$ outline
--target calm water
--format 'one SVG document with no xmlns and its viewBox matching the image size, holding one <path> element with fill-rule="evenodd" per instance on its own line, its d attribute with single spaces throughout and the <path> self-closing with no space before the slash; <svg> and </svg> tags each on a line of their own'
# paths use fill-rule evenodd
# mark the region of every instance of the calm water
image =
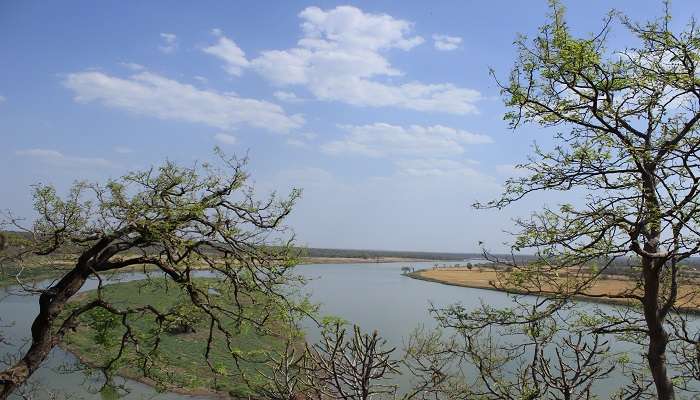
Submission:
<svg viewBox="0 0 700 400">
<path fill-rule="evenodd" d="M 338 316 L 352 323 L 360 325 L 364 331 L 378 330 L 390 345 L 401 348 L 404 337 L 419 325 L 435 326 L 427 311 L 430 302 L 439 306 L 460 302 L 466 305 L 478 306 L 481 300 L 493 306 L 507 305 L 510 300 L 505 294 L 492 291 L 457 287 L 416 280 L 401 275 L 401 267 L 408 264 L 400 263 L 372 264 L 325 264 L 302 266 L 298 270 L 311 280 L 307 288 L 314 302 L 321 303 L 323 314 Z M 100 394 L 95 391 L 97 381 L 95 377 L 89 378 L 82 372 L 61 372 L 62 367 L 77 363 L 73 356 L 59 349 L 55 349 L 44 366 L 32 379 L 44 386 L 81 398 L 100 398 Z M 10 289 L 0 289 L 0 314 L 3 326 L 13 321 L 12 325 L 2 330 L 15 346 L 26 340 L 30 324 L 37 312 L 36 298 L 29 296 L 18 296 Z M 130 390 L 127 399 L 155 398 L 160 399 L 183 399 L 196 397 L 165 393 L 158 393 L 146 385 L 126 380 L 122 383 Z M 122 274 L 120 280 L 141 279 L 141 274 Z M 308 330 L 308 339 L 315 340 L 319 333 L 309 325 Z M 411 263 L 416 269 L 430 267 L 435 263 Z M 95 282 L 89 282 L 85 290 L 95 288 Z M 1 348 L 3 353 L 11 350 L 6 346 Z"/>
</svg>

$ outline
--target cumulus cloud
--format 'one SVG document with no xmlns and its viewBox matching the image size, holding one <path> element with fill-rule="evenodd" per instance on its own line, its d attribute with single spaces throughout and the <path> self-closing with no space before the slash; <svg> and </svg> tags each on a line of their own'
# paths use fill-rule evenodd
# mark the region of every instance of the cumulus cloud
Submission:
<svg viewBox="0 0 700 400">
<path fill-rule="evenodd" d="M 438 34 L 434 34 L 432 37 L 434 41 L 434 47 L 438 50 L 445 51 L 449 51 L 456 50 L 462 42 L 464 40 L 460 37 L 452 36 Z"/>
<path fill-rule="evenodd" d="M 225 63 L 225 69 L 230 75 L 240 76 L 244 68 L 248 67 L 249 62 L 246 58 L 245 54 L 234 41 L 223 36 L 220 30 L 214 29 L 213 33 L 220 38 L 217 43 L 202 50 L 206 53 L 222 59 Z"/>
<path fill-rule="evenodd" d="M 475 105 L 482 95 L 476 90 L 458 87 L 449 83 L 434 84 L 411 81 L 395 84 L 386 82 L 383 78 L 390 77 L 403 78 L 403 73 L 394 67 L 385 56 L 386 52 L 393 49 L 408 51 L 424 42 L 423 37 L 412 35 L 413 23 L 384 14 L 370 14 L 351 6 L 340 6 L 326 11 L 317 7 L 308 7 L 300 13 L 302 37 L 294 48 L 264 51 L 257 57 L 243 63 L 242 59 L 226 60 L 228 69 L 233 69 L 233 74 L 246 65 L 275 85 L 290 86 L 296 85 L 306 87 L 317 99 L 343 102 L 351 105 L 377 107 L 396 107 L 413 110 L 466 114 L 478 111 Z"/>
<path fill-rule="evenodd" d="M 404 50 L 409 50 L 425 41 L 421 36 L 408 36 L 412 30 L 412 23 L 383 14 L 375 14 L 365 13 L 358 8 L 350 6 L 340 6 L 328 11 L 312 6 L 303 10 L 299 15 L 303 22 L 301 26 L 305 36 L 301 41 L 302 46 L 310 48 L 325 48 L 332 46 L 343 48 L 371 49 L 376 50 L 388 48 L 398 48 Z"/>
<path fill-rule="evenodd" d="M 74 156 L 69 156 L 64 154 L 59 151 L 51 149 L 35 148 L 31 148 L 29 149 L 17 150 L 15 154 L 22 157 L 28 157 L 57 166 L 74 167 L 114 167 L 113 163 L 103 158 L 80 157 Z"/>
<path fill-rule="evenodd" d="M 234 136 L 229 134 L 223 133 L 219 133 L 214 136 L 215 140 L 223 144 L 229 145 L 233 145 L 237 142 L 237 138 Z"/>
<path fill-rule="evenodd" d="M 160 51 L 164 53 L 168 54 L 172 53 L 177 50 L 178 46 L 177 37 L 174 33 L 159 33 L 163 43 L 159 46 Z"/>
<path fill-rule="evenodd" d="M 341 127 L 349 133 L 343 139 L 329 142 L 322 146 L 322 150 L 329 154 L 357 154 L 374 157 L 409 156 L 436 158 L 454 156 L 464 153 L 466 145 L 492 143 L 491 138 L 486 135 L 476 134 L 441 125 L 427 126 L 413 125 L 405 127 L 383 123 L 375 123 L 370 125 L 346 125 Z"/>
<path fill-rule="evenodd" d="M 191 85 L 178 82 L 150 72 L 142 72 L 125 78 L 121 78 L 94 71 L 68 74 L 63 84 L 75 93 L 75 101 L 82 103 L 99 103 L 106 106 L 121 109 L 136 114 L 152 116 L 161 119 L 183 121 L 202 124 L 226 130 L 230 130 L 242 124 L 275 132 L 284 133 L 303 125 L 304 119 L 299 115 L 289 115 L 278 105 L 270 102 L 240 97 L 233 94 L 199 89 Z"/>
</svg>

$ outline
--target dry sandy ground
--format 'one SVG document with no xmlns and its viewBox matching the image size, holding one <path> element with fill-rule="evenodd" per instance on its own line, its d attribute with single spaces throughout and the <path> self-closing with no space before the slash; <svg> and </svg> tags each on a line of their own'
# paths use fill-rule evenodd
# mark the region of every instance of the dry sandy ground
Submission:
<svg viewBox="0 0 700 400">
<path fill-rule="evenodd" d="M 461 286 L 506 291 L 503 289 L 494 287 L 490 282 L 497 282 L 501 273 L 491 270 L 484 270 L 480 271 L 476 269 L 471 270 L 465 269 L 449 268 L 439 269 L 422 270 L 415 273 L 417 278 L 448 284 Z M 586 290 L 587 296 L 583 295 L 578 297 L 602 300 L 608 302 L 625 302 L 625 300 L 615 299 L 614 296 L 626 293 L 641 294 L 640 289 L 635 289 L 635 282 L 621 278 L 614 278 L 610 279 L 598 279 L 592 287 Z M 681 285 L 676 306 L 680 308 L 700 311 L 700 281 L 684 281 Z M 522 291 L 522 288 L 509 288 L 516 292 Z M 558 278 L 559 283 L 565 283 L 564 278 Z M 544 290 L 553 290 L 553 286 Z"/>
</svg>

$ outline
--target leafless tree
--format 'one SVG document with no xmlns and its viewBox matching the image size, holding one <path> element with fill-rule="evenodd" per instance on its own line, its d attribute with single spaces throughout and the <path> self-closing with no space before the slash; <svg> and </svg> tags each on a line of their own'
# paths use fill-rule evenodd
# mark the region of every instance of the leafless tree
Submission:
<svg viewBox="0 0 700 400">
<path fill-rule="evenodd" d="M 338 321 L 325 327 L 320 341 L 309 348 L 308 352 L 310 359 L 307 368 L 307 375 L 310 380 L 307 386 L 315 388 L 319 391 L 323 398 L 348 400 L 367 400 L 395 396 L 397 388 L 394 384 L 388 383 L 388 379 L 398 372 L 399 362 L 391 357 L 395 349 L 386 347 L 386 341 L 375 331 L 371 334 L 363 334 L 358 326 L 353 326 L 353 335 L 349 336 L 345 327 Z"/>
</svg>

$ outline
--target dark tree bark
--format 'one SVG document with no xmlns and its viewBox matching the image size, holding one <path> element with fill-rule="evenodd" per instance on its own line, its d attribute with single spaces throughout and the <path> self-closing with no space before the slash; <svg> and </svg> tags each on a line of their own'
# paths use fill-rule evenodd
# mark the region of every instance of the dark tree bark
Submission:
<svg viewBox="0 0 700 400">
<path fill-rule="evenodd" d="M 32 324 L 31 329 L 31 345 L 22 358 L 13 366 L 0 373 L 0 383 L 2 387 L 0 391 L 0 399 L 5 399 L 20 385 L 24 383 L 42 364 L 48 355 L 60 340 L 61 336 L 53 333 L 53 328 L 56 324 L 57 318 L 63 311 L 68 300 L 79 291 L 91 273 L 85 268 L 76 267 L 59 281 L 58 283 L 42 293 L 39 298 L 39 313 Z"/>
</svg>

